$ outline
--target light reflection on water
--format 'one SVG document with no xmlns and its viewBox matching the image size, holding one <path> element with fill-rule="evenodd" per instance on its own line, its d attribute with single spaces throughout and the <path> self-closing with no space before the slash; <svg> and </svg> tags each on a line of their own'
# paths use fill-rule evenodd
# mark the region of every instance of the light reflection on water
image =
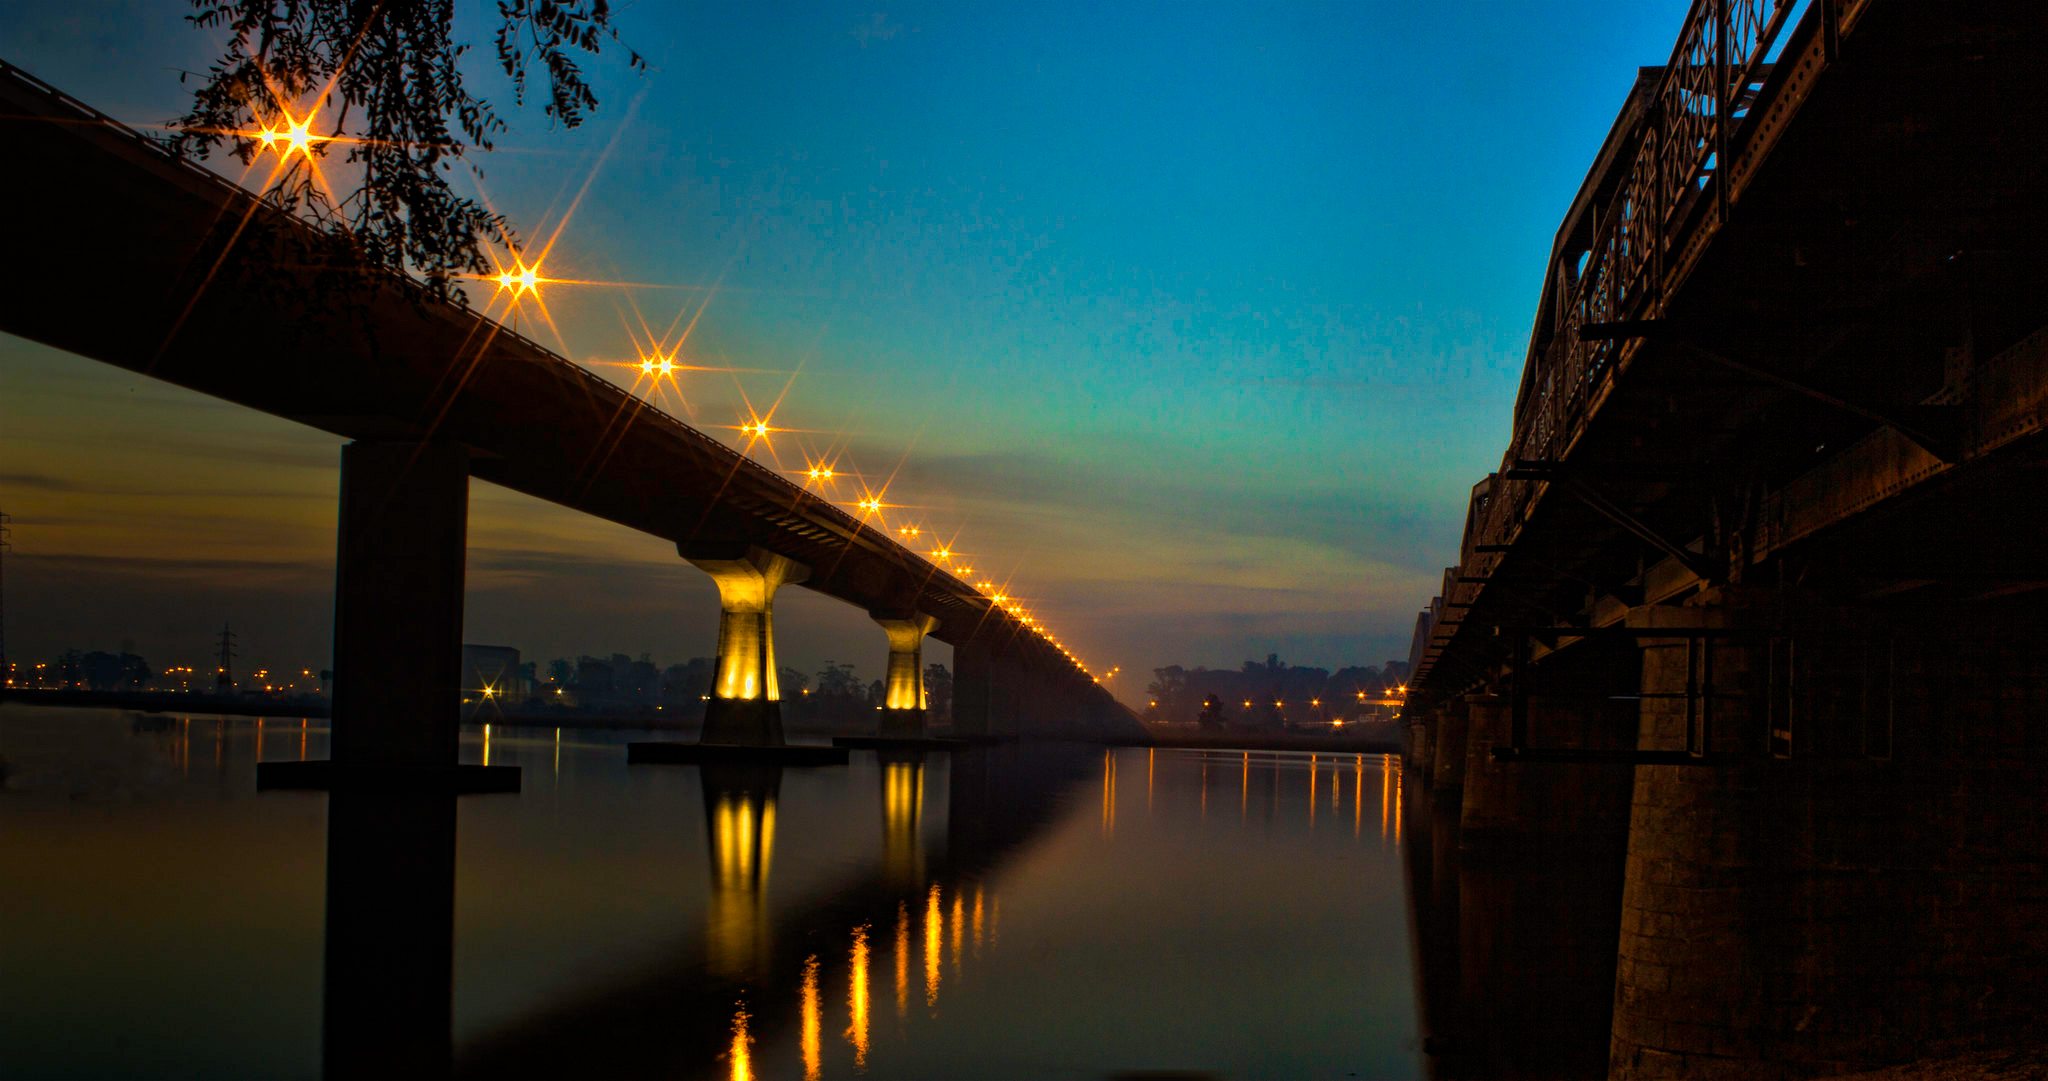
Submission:
<svg viewBox="0 0 2048 1081">
<path fill-rule="evenodd" d="M 448 1042 L 458 1073 L 674 1073 L 703 1076 L 1101 1076 L 1123 1070 L 1188 1069 L 1226 1076 L 1416 1076 L 1416 1023 L 1399 856 L 1402 810 L 1398 762 L 1379 756 L 1002 747 L 956 755 L 857 756 L 846 769 L 736 772 L 624 766 L 623 736 L 497 725 L 464 733 L 465 758 L 524 767 L 521 795 L 463 798 L 446 867 L 412 869 L 451 882 L 453 943 Z M 0 706 L 0 748 L 15 776 L 0 798 L 0 855 L 25 884 L 0 903 L 0 951 L 11 977 L 0 991 L 0 1038 L 11 1072 L 136 1076 L 178 1072 L 312 1076 L 321 1066 L 323 896 L 344 904 L 379 881 L 377 872 L 330 862 L 324 795 L 253 792 L 254 760 L 326 756 L 322 722 L 194 717 L 132 723 L 129 714 Z M 329 943 L 327 1010 L 375 982 L 337 969 Z M 1238 773 L 1240 817 L 1209 816 L 1209 800 Z M 1379 837 L 1363 832 L 1373 782 L 1379 787 Z M 133 882 L 137 850 L 154 850 L 147 886 Z M 119 1030 L 119 1041 L 70 1037 Z"/>
</svg>

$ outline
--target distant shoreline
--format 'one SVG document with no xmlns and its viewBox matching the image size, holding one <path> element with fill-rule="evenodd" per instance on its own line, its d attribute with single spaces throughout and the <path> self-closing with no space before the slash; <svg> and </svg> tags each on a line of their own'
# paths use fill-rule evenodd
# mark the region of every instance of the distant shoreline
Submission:
<svg viewBox="0 0 2048 1081">
<path fill-rule="evenodd" d="M 173 692 L 138 692 L 16 690 L 0 692 L 0 701 L 42 706 L 131 710 L 150 713 L 186 713 L 257 717 L 297 717 L 327 719 L 331 714 L 325 698 L 262 699 Z M 1278 751 L 1389 754 L 1402 752 L 1397 739 L 1382 735 L 1335 733 L 1274 734 L 1236 730 L 1212 731 L 1160 731 L 1150 726 L 1145 736 L 1094 739 L 1088 741 L 1111 746 L 1232 751 Z M 494 718 L 471 713 L 463 718 L 463 724 L 499 724 L 528 727 L 694 731 L 700 726 L 696 720 L 669 720 L 661 715 L 507 711 Z M 813 730 L 801 724 L 791 727 L 796 735 L 849 734 L 850 730 L 829 726 Z"/>
</svg>

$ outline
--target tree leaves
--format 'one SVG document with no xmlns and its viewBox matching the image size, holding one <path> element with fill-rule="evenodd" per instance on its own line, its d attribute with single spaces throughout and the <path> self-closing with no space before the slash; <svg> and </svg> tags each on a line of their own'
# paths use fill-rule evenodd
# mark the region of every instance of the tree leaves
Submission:
<svg viewBox="0 0 2048 1081">
<path fill-rule="evenodd" d="M 311 161 L 283 170 L 265 198 L 353 243 L 363 263 L 421 277 L 436 296 L 455 297 L 454 280 L 491 269 L 483 245 L 492 241 L 517 248 L 517 238 L 503 217 L 450 189 L 446 176 L 471 147 L 487 151 L 508 126 L 488 102 L 467 90 L 458 64 L 470 46 L 453 40 L 454 0 L 193 0 L 192 25 L 229 34 L 224 53 L 207 71 L 171 144 L 177 153 L 203 155 L 224 144 L 247 165 L 263 145 L 252 133 L 317 107 L 324 133 L 330 116 L 348 125 L 345 140 L 314 145 L 315 155 L 345 146 L 345 161 L 360 167 L 361 185 L 344 197 L 333 198 L 317 184 Z M 546 82 L 545 116 L 567 127 L 577 127 L 599 103 L 577 62 L 577 54 L 598 55 L 605 42 L 619 43 L 606 0 L 499 0 L 498 63 L 513 81 L 515 105 L 526 100 L 529 67 L 538 67 Z M 645 58 L 627 48 L 628 66 L 644 71 Z"/>
</svg>

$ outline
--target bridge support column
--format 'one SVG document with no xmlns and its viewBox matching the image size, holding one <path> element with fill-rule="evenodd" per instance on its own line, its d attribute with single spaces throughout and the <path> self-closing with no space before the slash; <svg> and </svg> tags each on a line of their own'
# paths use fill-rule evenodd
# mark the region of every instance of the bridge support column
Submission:
<svg viewBox="0 0 2048 1081">
<path fill-rule="evenodd" d="M 1932 1042 L 2027 1032 L 2048 989 L 2048 760 L 2038 736 L 2048 708 L 2048 616 L 2019 598 L 1997 603 L 1941 603 L 1888 610 L 1827 608 L 1795 595 L 1721 588 L 1683 608 L 1641 609 L 1630 621 L 1640 627 L 1715 627 L 1789 633 L 1789 652 L 1763 634 L 1715 641 L 1712 685 L 1718 692 L 1707 746 L 1724 757 L 1694 765 L 1638 765 L 1624 895 L 1610 1065 L 1615 1078 L 1798 1077 L 1858 1070 L 1919 1057 Z M 1691 678 L 1682 639 L 1647 639 L 1642 662 L 1644 691 L 1682 694 Z M 1644 749 L 1682 747 L 1687 729 L 1683 697 L 1642 702 Z"/>
<path fill-rule="evenodd" d="M 1404 764 L 1419 777 L 1428 777 L 1432 764 L 1432 739 L 1437 723 L 1437 711 L 1433 710 L 1409 718 L 1405 726 L 1405 740 L 1403 750 Z"/>
<path fill-rule="evenodd" d="M 461 446 L 433 443 L 358 441 L 343 446 L 337 547 L 331 761 L 259 765 L 259 786 L 329 788 L 341 783 L 456 790 L 516 789 L 518 772 L 508 767 L 458 769 L 460 682 L 469 455 Z"/>
<path fill-rule="evenodd" d="M 986 736 L 991 734 L 991 713 L 990 709 L 992 656 L 988 643 L 978 640 L 965 640 L 954 644 L 952 732 L 960 736 Z"/>
<path fill-rule="evenodd" d="M 1494 752 L 1511 744 L 1512 701 L 1506 695 L 1476 694 L 1465 697 L 1464 781 L 1459 803 L 1444 805 L 1458 819 L 1460 948 L 1464 996 L 1472 1012 L 1460 1054 L 1478 1075 L 1595 1077 L 1604 1066 L 1610 1025 L 1630 775 L 1627 763 L 1501 761 Z M 1580 692 L 1532 700 L 1526 705 L 1529 742 L 1556 749 L 1598 746 L 1614 726 L 1600 686 L 1606 659 L 1577 665 L 1568 675 L 1550 674 L 1548 690 Z"/>
<path fill-rule="evenodd" d="M 1437 734 L 1435 740 L 1435 757 L 1430 774 L 1432 795 L 1435 800 L 1456 807 L 1461 802 L 1467 756 L 1466 747 L 1469 725 L 1469 696 L 1446 703 L 1437 714 Z"/>
<path fill-rule="evenodd" d="M 722 600 L 717 653 L 712 694 L 699 741 L 706 744 L 749 746 L 779 746 L 784 745 L 772 628 L 773 596 L 782 585 L 799 582 L 807 576 L 807 568 L 787 558 L 752 547 L 740 555 L 707 557 L 683 552 L 687 560 L 712 577 Z"/>
<path fill-rule="evenodd" d="M 880 625 L 888 639 L 889 651 L 885 675 L 885 698 L 879 734 L 886 737 L 921 737 L 925 735 L 926 701 L 921 648 L 923 640 L 938 624 L 936 617 L 911 612 L 874 612 L 870 615 Z"/>
<path fill-rule="evenodd" d="M 411 768 L 455 766 L 457 760 L 468 494 L 468 454 L 464 448 L 447 444 L 353 442 L 343 446 L 335 611 L 332 759 L 337 765 Z"/>
</svg>

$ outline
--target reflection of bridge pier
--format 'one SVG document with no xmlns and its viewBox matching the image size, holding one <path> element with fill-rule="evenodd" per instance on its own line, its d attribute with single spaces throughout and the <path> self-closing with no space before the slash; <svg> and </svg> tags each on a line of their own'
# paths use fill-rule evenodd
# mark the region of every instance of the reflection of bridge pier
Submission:
<svg viewBox="0 0 2048 1081">
<path fill-rule="evenodd" d="M 706 956 L 711 971 L 724 978 L 744 979 L 759 971 L 770 955 L 770 935 L 766 894 L 773 853 L 776 808 L 782 767 L 770 764 L 706 763 L 701 770 L 707 828 L 711 891 L 707 917 Z"/>
<path fill-rule="evenodd" d="M 944 844 L 925 850 L 922 883 L 909 889 L 879 867 L 836 886 L 807 908 L 773 913 L 782 933 L 770 932 L 763 891 L 770 851 L 764 844 L 775 785 L 759 775 L 706 780 L 705 797 L 714 873 L 722 876 L 720 851 L 729 852 L 733 890 L 753 889 L 751 897 L 728 911 L 759 922 L 732 921 L 706 930 L 730 935 L 728 946 L 695 935 L 649 946 L 645 968 L 603 987 L 586 987 L 463 1047 L 462 1074 L 473 1076 L 583 1076 L 595 1070 L 610 1076 L 694 1075 L 704 1070 L 711 1055 L 739 1046 L 734 1007 L 744 986 L 745 1037 L 759 1048 L 784 1038 L 798 1048 L 842 1030 L 828 1012 L 844 1008 L 844 1038 L 858 1050 L 870 1037 L 876 1013 L 911 1012 L 942 994 L 950 956 L 954 965 L 997 942 L 1001 910 L 995 875 L 1002 862 L 1058 820 L 1068 793 L 1089 778 L 1099 752 L 1061 743 L 1015 743 L 963 749 L 950 754 Z M 806 980 L 813 957 L 819 962 L 815 980 Z M 751 874 L 739 867 L 752 850 Z M 732 843 L 720 845 L 721 821 Z"/>
<path fill-rule="evenodd" d="M 444 1076 L 450 1069 L 456 833 L 456 800 L 448 793 L 366 791 L 343 788 L 329 793 L 322 1049 L 326 1077 Z"/>
<path fill-rule="evenodd" d="M 922 751 L 877 751 L 880 766 L 883 828 L 883 876 L 886 881 L 908 890 L 923 884 L 925 872 L 925 856 L 923 840 L 923 816 L 925 796 L 926 762 Z"/>
</svg>

